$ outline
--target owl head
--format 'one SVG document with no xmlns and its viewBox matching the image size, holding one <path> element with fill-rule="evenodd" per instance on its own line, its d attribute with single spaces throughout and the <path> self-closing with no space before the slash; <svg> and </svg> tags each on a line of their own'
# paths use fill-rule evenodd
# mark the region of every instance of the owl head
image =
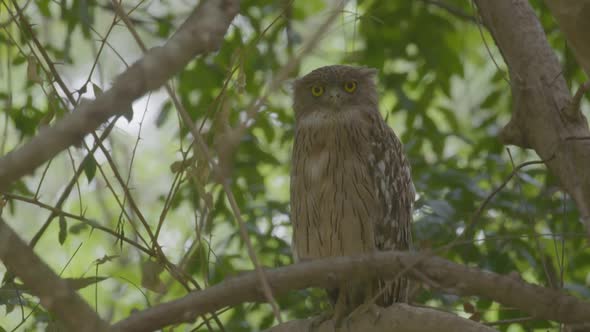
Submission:
<svg viewBox="0 0 590 332">
<path fill-rule="evenodd" d="M 374 78 L 377 71 L 371 68 L 340 65 L 333 65 L 319 68 L 295 81 L 293 105 L 297 122 L 308 116 L 324 118 L 336 118 L 352 111 L 376 110 L 378 101 Z"/>
</svg>

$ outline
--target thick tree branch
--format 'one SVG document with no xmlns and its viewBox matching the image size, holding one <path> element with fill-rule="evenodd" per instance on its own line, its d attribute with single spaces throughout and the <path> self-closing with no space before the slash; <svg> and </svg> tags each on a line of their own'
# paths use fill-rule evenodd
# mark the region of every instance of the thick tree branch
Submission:
<svg viewBox="0 0 590 332">
<path fill-rule="evenodd" d="M 573 197 L 584 220 L 590 221 L 590 168 L 590 140 L 577 138 L 589 138 L 590 134 L 585 116 L 576 108 L 570 107 L 572 99 L 562 73 L 561 67 L 556 56 L 548 43 L 542 28 L 533 10 L 527 0 L 475 0 L 485 23 L 495 40 L 509 69 L 513 99 L 513 111 L 512 118 L 502 131 L 500 138 L 503 143 L 516 145 L 525 148 L 532 148 L 544 160 L 551 159 L 545 163 L 551 172 L 558 177 L 563 188 Z M 586 226 L 590 230 L 590 222 Z"/>
<path fill-rule="evenodd" d="M 433 331 L 442 332 L 489 332 L 497 330 L 471 320 L 465 319 L 456 315 L 449 313 L 432 309 L 415 307 L 404 304 L 398 304 L 385 308 L 375 307 L 373 312 L 369 311 L 352 317 L 346 326 L 348 331 L 396 332 L 429 332 Z M 302 320 L 294 320 L 287 323 L 278 325 L 270 329 L 265 332 L 289 332 L 310 331 L 310 326 L 314 318 L 309 318 Z M 312 330 L 315 332 L 333 332 L 334 329 L 330 321 L 326 321 Z"/>
<path fill-rule="evenodd" d="M 509 277 L 468 267 L 426 254 L 402 252 L 382 252 L 351 257 L 333 257 L 265 271 L 274 294 L 282 294 L 292 290 L 313 287 L 330 287 L 350 278 L 368 278 L 375 274 L 392 279 L 404 268 L 409 267 L 408 276 L 419 281 L 428 282 L 431 287 L 441 289 L 457 295 L 478 295 L 495 300 L 505 305 L 517 308 L 539 319 L 553 320 L 566 323 L 582 323 L 590 321 L 590 304 L 556 290 L 545 288 L 527 283 L 518 278 Z M 190 321 L 198 315 L 245 302 L 259 302 L 265 299 L 255 273 L 250 273 L 224 281 L 219 284 L 200 291 L 189 294 L 182 298 L 141 311 L 114 325 L 115 329 L 127 331 L 145 331 L 157 329 L 173 324 Z"/>
<path fill-rule="evenodd" d="M 590 78 L 590 43 L 588 40 L 588 31 L 590 31 L 590 0 L 561 1 L 559 0 L 545 0 L 545 2 L 550 9 L 552 14 L 556 19 L 562 31 L 565 35 L 568 41 L 568 45 L 572 50 L 578 62 Z"/>
<path fill-rule="evenodd" d="M 87 331 L 91 332 L 108 331 L 109 327 L 81 297 L 69 286 L 67 282 L 54 273 L 12 229 L 0 217 L 0 259 L 9 270 L 21 279 L 30 292 L 39 298 L 42 305 L 49 311 L 56 315 L 70 331 Z"/>
<path fill-rule="evenodd" d="M 179 71 L 196 55 L 207 53 L 218 49 L 230 24 L 239 9 L 239 0 L 208 0 L 201 3 L 164 46 L 151 49 L 145 56 L 117 78 L 112 88 L 91 102 L 83 102 L 70 114 L 51 127 L 43 130 L 29 142 L 0 159 L 0 191 L 6 191 L 9 185 L 30 172 L 66 148 L 78 142 L 87 134 L 95 130 L 111 116 L 122 115 L 131 107 L 132 102 L 148 92 L 158 88 Z"/>
</svg>

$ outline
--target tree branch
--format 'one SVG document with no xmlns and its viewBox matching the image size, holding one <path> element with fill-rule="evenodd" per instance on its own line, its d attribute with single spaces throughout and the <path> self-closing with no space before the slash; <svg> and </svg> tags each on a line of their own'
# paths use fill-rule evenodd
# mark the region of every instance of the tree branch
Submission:
<svg viewBox="0 0 590 332">
<path fill-rule="evenodd" d="M 426 308 L 415 307 L 400 303 L 386 308 L 375 308 L 376 312 L 366 312 L 351 318 L 347 325 L 347 331 L 399 332 L 428 332 L 432 331 L 443 332 L 454 332 L 458 331 L 467 332 L 486 332 L 497 331 L 492 328 L 447 312 Z M 284 324 L 280 324 L 264 332 L 289 332 L 310 331 L 311 324 L 314 318 L 299 320 L 294 320 Z M 315 332 L 333 332 L 334 329 L 330 321 L 326 321 L 312 330 Z"/>
<path fill-rule="evenodd" d="M 557 176 L 562 186 L 574 198 L 583 220 L 589 221 L 586 225 L 590 235 L 590 167 L 590 140 L 571 140 L 570 137 L 590 137 L 590 133 L 586 119 L 579 109 L 571 107 L 572 99 L 564 78 L 557 58 L 550 46 L 539 22 L 527 0 L 497 0 L 493 1 L 475 0 L 484 22 L 496 42 L 509 69 L 513 99 L 513 111 L 512 118 L 500 134 L 500 138 L 503 143 L 534 149 L 543 160 L 556 156 L 545 163 L 550 171 Z"/>
<path fill-rule="evenodd" d="M 588 18 L 590 14 L 590 0 L 563 1 L 555 0 L 544 0 L 549 8 L 567 39 L 568 45 L 572 50 L 578 62 L 582 67 L 586 73 L 590 78 L 590 44 L 588 41 L 588 31 L 590 31 L 590 22 Z"/>
<path fill-rule="evenodd" d="M 39 298 L 42 305 L 49 311 L 55 314 L 59 319 L 71 331 L 82 331 L 97 332 L 108 331 L 109 327 L 81 297 L 69 286 L 67 282 L 54 273 L 12 229 L 0 217 L 0 259 L 8 269 L 17 276 L 32 293 Z"/>
<path fill-rule="evenodd" d="M 393 278 L 403 269 L 409 266 L 408 277 L 421 281 L 427 280 L 431 287 L 441 289 L 460 296 L 476 295 L 495 300 L 505 305 L 517 308 L 539 319 L 553 320 L 566 323 L 580 323 L 589 322 L 590 304 L 558 291 L 530 284 L 519 279 L 464 266 L 428 254 L 403 252 L 381 252 L 351 257 L 335 257 L 311 261 L 265 271 L 274 294 L 283 294 L 287 291 L 312 287 L 328 288 L 345 280 L 360 278 L 368 278 L 377 275 L 387 278 Z M 127 331 L 142 331 L 158 329 L 169 325 L 190 321 L 200 314 L 218 310 L 227 306 L 234 306 L 244 302 L 261 302 L 265 300 L 255 273 L 248 273 L 241 276 L 229 279 L 219 284 L 200 291 L 189 294 L 179 299 L 150 308 L 132 315 L 114 325 L 115 329 Z"/>
<path fill-rule="evenodd" d="M 70 114 L 51 127 L 44 129 L 28 143 L 0 158 L 0 191 L 6 191 L 9 185 L 21 177 L 33 171 L 39 166 L 66 148 L 78 142 L 87 134 L 95 130 L 111 116 L 122 115 L 131 107 L 132 102 L 148 92 L 158 88 L 179 71 L 196 55 L 207 53 L 218 49 L 230 24 L 239 9 L 239 0 L 210 0 L 201 2 L 195 10 L 164 46 L 151 49 L 143 58 L 134 64 L 118 77 L 112 88 L 91 102 L 83 102 Z"/>
</svg>

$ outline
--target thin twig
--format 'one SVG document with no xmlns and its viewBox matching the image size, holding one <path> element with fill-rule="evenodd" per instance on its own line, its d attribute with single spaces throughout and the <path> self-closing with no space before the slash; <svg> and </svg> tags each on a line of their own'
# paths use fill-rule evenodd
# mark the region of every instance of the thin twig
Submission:
<svg viewBox="0 0 590 332">
<path fill-rule="evenodd" d="M 466 234 L 473 229 L 475 225 L 478 221 L 486 207 L 491 201 L 510 181 L 520 170 L 526 167 L 533 165 L 544 164 L 552 160 L 555 156 L 554 155 L 544 160 L 540 160 L 525 162 L 513 168 L 513 170 L 509 176 L 505 178 L 503 182 L 490 193 L 479 207 L 471 218 L 467 225 L 458 237 L 448 245 L 444 247 L 452 247 L 455 241 L 459 240 Z"/>
<path fill-rule="evenodd" d="M 524 208 L 526 212 L 526 216 L 524 219 L 529 222 L 529 227 L 530 233 L 534 239 L 536 249 L 543 267 L 543 270 L 550 286 L 557 288 L 554 283 L 555 281 L 551 274 L 550 275 L 547 259 L 544 255 L 539 237 L 534 236 L 535 234 L 535 224 L 534 217 L 532 217 L 527 204 L 523 202 Z M 520 182 L 520 178 L 516 176 L 516 184 L 518 188 L 520 198 L 523 199 L 523 191 L 522 186 Z M 506 150 L 509 156 L 510 162 L 514 170 L 515 165 L 513 157 L 510 149 L 506 146 Z"/>
<path fill-rule="evenodd" d="M 42 202 L 37 199 L 10 193 L 4 193 L 3 196 L 7 198 L 24 202 L 35 205 L 52 212 L 55 217 L 62 216 L 77 220 L 91 227 L 112 235 L 117 239 L 125 242 L 145 253 L 151 257 L 155 256 L 154 252 L 133 240 L 123 236 L 100 224 L 92 220 L 79 215 L 77 215 L 63 211 L 56 207 Z"/>
</svg>

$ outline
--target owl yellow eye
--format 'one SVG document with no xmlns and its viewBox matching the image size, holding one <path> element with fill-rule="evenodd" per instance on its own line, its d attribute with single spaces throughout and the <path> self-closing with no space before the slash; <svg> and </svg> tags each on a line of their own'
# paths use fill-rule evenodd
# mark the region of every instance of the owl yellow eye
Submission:
<svg viewBox="0 0 590 332">
<path fill-rule="evenodd" d="M 324 87 L 315 85 L 311 88 L 312 95 L 317 97 L 321 96 L 324 92 Z"/>
<path fill-rule="evenodd" d="M 356 90 L 357 86 L 357 85 L 356 81 L 349 81 L 344 84 L 344 90 L 349 93 L 353 93 Z"/>
</svg>

